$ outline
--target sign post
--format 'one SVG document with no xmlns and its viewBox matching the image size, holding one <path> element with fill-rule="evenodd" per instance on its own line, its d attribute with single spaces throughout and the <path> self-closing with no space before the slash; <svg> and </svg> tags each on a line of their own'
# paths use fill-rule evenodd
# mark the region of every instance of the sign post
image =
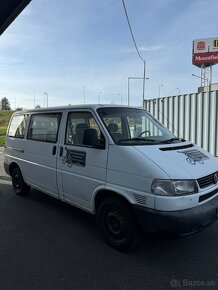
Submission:
<svg viewBox="0 0 218 290">
<path fill-rule="evenodd" d="M 200 68 L 201 70 L 201 86 L 205 88 L 205 80 L 208 79 L 209 83 L 208 87 L 210 87 L 212 80 L 212 66 L 218 63 L 218 37 L 214 38 L 210 38 L 194 40 L 193 43 L 192 64 Z"/>
</svg>

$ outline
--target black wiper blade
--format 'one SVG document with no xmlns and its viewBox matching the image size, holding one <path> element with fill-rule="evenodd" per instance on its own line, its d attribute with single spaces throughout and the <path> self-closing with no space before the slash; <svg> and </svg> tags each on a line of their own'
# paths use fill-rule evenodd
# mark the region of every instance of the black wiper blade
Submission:
<svg viewBox="0 0 218 290">
<path fill-rule="evenodd" d="M 161 141 L 161 143 L 172 143 L 174 141 L 178 141 L 185 142 L 186 140 L 181 138 L 175 137 L 173 138 Z"/>
<path fill-rule="evenodd" d="M 144 137 L 137 137 L 133 138 L 123 139 L 118 140 L 118 143 L 129 141 L 137 141 L 152 142 L 157 142 L 157 140 L 152 139 L 148 139 Z"/>
</svg>

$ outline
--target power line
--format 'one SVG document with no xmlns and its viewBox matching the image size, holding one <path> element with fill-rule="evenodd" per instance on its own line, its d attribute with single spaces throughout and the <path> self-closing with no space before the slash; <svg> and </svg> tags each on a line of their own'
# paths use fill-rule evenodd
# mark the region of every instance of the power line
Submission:
<svg viewBox="0 0 218 290">
<path fill-rule="evenodd" d="M 128 15 L 124 0 L 122 0 L 123 6 L 125 13 L 128 25 L 132 38 L 134 44 L 138 55 L 139 57 L 143 62 L 144 69 L 143 70 L 143 82 L 142 99 L 142 106 L 144 109 L 144 104 L 145 88 L 145 81 L 146 77 L 145 79 L 146 71 L 146 60 L 144 59 L 143 58 L 140 53 L 135 40 L 133 32 L 131 26 Z"/>
<path fill-rule="evenodd" d="M 122 0 L 123 6 L 125 13 L 127 21 L 129 28 L 132 38 L 134 44 L 138 55 L 140 59 L 144 62 L 146 61 L 142 58 L 142 57 L 137 46 L 134 36 L 131 26 L 128 15 L 124 0 Z"/>
</svg>

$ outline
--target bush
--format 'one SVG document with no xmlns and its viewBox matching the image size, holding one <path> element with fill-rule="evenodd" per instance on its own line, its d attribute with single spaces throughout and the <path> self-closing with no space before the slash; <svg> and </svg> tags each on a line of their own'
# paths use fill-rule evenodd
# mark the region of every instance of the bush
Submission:
<svg viewBox="0 0 218 290">
<path fill-rule="evenodd" d="M 4 146 L 5 142 L 5 137 L 7 129 L 7 126 L 11 116 L 13 112 L 12 111 L 6 112 L 0 111 L 0 146 Z"/>
<path fill-rule="evenodd" d="M 0 136 L 0 146 L 4 146 L 5 142 L 5 136 Z"/>
<path fill-rule="evenodd" d="M 0 126 L 7 126 L 11 116 L 13 112 L 11 111 L 8 112 L 7 110 L 6 112 L 0 111 Z"/>
<path fill-rule="evenodd" d="M 7 126 L 0 126 L 0 136 L 5 136 L 5 134 L 6 136 Z"/>
</svg>

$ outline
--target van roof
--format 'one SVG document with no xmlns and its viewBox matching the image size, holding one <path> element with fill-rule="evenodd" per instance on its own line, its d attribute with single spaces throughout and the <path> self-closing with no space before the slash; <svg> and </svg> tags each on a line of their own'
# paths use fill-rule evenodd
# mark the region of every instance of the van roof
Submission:
<svg viewBox="0 0 218 290">
<path fill-rule="evenodd" d="M 61 111 L 65 110 L 74 109 L 90 109 L 95 110 L 99 108 L 103 108 L 105 107 L 112 108 L 116 107 L 125 108 L 135 108 L 137 107 L 133 107 L 125 105 L 119 105 L 103 104 L 105 105 L 99 104 L 84 104 L 80 105 L 75 105 L 61 106 L 49 107 L 34 109 L 30 109 L 19 111 L 15 111 L 14 114 L 29 113 L 34 112 L 44 112 L 49 111 L 49 112 L 53 111 L 57 111 L 61 110 Z"/>
</svg>

